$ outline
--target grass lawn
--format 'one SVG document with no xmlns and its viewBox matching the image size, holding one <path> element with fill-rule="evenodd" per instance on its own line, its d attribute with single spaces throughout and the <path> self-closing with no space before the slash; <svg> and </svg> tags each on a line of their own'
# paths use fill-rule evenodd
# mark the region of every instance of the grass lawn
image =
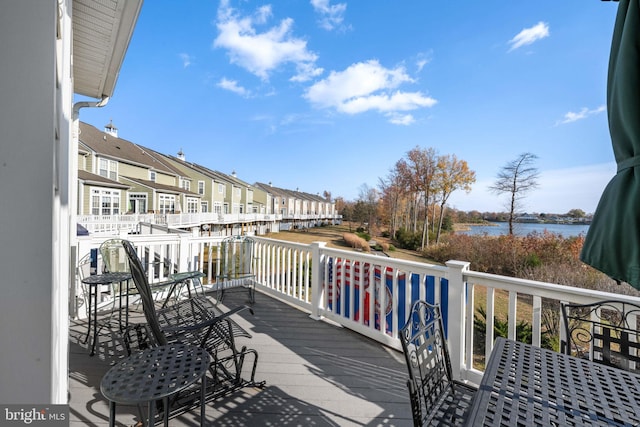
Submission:
<svg viewBox="0 0 640 427">
<path fill-rule="evenodd" d="M 355 250 L 347 245 L 343 238 L 343 234 L 348 233 L 355 233 L 357 226 L 352 226 L 351 230 L 347 224 L 341 225 L 311 228 L 303 230 L 283 231 L 276 233 L 269 233 L 262 237 L 306 244 L 319 241 L 326 242 L 328 247 L 346 250 Z M 402 249 L 396 249 L 385 252 L 391 258 L 407 260 L 435 264 L 439 264 L 422 256 L 416 252 Z M 372 238 L 378 242 L 384 242 L 391 243 L 389 239 L 375 236 L 377 237 Z"/>
</svg>

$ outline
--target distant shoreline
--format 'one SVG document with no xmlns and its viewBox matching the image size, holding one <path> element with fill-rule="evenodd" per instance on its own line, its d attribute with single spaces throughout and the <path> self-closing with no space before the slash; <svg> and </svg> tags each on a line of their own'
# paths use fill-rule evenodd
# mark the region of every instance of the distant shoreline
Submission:
<svg viewBox="0 0 640 427">
<path fill-rule="evenodd" d="M 551 233 L 560 234 L 566 237 L 572 237 L 586 234 L 589 228 L 589 224 L 554 223 L 538 223 L 514 222 L 513 227 L 513 234 L 520 236 L 526 236 L 532 233 Z M 454 228 L 454 234 L 479 235 L 488 235 L 493 236 L 510 234 L 507 222 L 492 222 L 483 224 L 473 223 L 461 224 Z"/>
<path fill-rule="evenodd" d="M 494 222 L 490 222 L 487 221 L 480 223 L 454 223 L 453 226 L 453 230 L 454 232 L 461 231 L 470 231 L 471 227 L 478 226 L 498 226 L 498 224 Z"/>
</svg>

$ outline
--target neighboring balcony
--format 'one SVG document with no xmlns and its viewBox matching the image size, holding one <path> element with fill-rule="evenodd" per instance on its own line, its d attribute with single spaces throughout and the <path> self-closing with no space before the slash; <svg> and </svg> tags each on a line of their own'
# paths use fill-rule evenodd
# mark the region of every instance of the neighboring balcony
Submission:
<svg viewBox="0 0 640 427">
<path fill-rule="evenodd" d="M 104 236 L 109 235 L 119 235 L 140 232 L 142 223 L 162 226 L 177 229 L 183 229 L 207 225 L 225 225 L 255 223 L 269 223 L 283 221 L 306 221 L 318 223 L 324 222 L 331 223 L 341 220 L 342 215 L 332 214 L 300 214 L 290 215 L 274 214 L 244 213 L 226 214 L 209 212 L 211 213 L 150 214 L 93 215 L 78 215 L 77 220 L 78 224 L 83 227 L 91 234 Z"/>
<path fill-rule="evenodd" d="M 223 402 L 213 403 L 207 407 L 207 418 L 229 426 L 234 421 L 251 422 L 264 411 L 273 422 L 316 425 L 412 425 L 406 382 L 407 374 L 398 337 L 413 301 L 421 299 L 442 304 L 454 377 L 479 385 L 485 361 L 490 353 L 494 339 L 493 316 L 508 319 L 508 337 L 515 339 L 517 323 L 523 321 L 532 325 L 532 344 L 541 345 L 543 335 L 555 329 L 546 320 L 559 317 L 559 301 L 583 303 L 614 298 L 638 303 L 638 298 L 470 271 L 468 262 L 450 261 L 444 266 L 379 257 L 357 252 L 328 248 L 323 243 L 301 244 L 256 237 L 255 266 L 258 293 L 254 316 L 243 314 L 239 319 L 254 336 L 250 343 L 260 354 L 257 377 L 268 381 L 265 390 L 250 390 Z M 154 235 L 129 236 L 139 253 L 147 253 L 149 280 L 162 281 L 168 273 L 198 269 L 205 274 L 204 286 L 214 283 L 218 267 L 216 263 L 220 237 L 198 237 L 191 235 Z M 84 320 L 72 320 L 71 407 L 84 422 L 104 421 L 106 406 L 98 388 L 99 380 L 113 360 L 115 346 L 110 339 L 99 343 L 94 367 L 86 350 L 77 340 L 84 329 Z M 79 237 L 76 255 L 80 258 L 99 246 L 104 237 Z M 83 314 L 81 293 L 77 284 L 71 288 L 72 313 Z M 474 327 L 474 318 L 480 305 L 487 314 L 483 332 Z M 242 296 L 223 302 L 228 306 L 245 302 Z M 484 335 L 483 342 L 478 342 L 477 335 Z"/>
</svg>

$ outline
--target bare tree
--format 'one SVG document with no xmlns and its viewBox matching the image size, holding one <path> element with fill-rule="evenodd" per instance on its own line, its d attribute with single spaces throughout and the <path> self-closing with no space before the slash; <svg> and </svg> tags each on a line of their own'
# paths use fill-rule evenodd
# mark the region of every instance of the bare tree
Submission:
<svg viewBox="0 0 640 427">
<path fill-rule="evenodd" d="M 528 152 L 519 155 L 516 159 L 509 162 L 501 169 L 493 186 L 489 187 L 491 191 L 497 194 L 502 194 L 507 193 L 510 197 L 507 206 L 509 213 L 508 221 L 509 229 L 509 234 L 513 236 L 513 222 L 516 214 L 521 206 L 520 202 L 526 195 L 530 191 L 534 189 L 538 186 L 538 179 L 539 175 L 538 170 L 533 164 L 538 157 L 534 154 Z"/>
<path fill-rule="evenodd" d="M 380 178 L 378 187 L 381 195 L 381 206 L 382 208 L 381 215 L 386 221 L 389 227 L 390 235 L 394 236 L 399 227 L 400 204 L 403 196 L 400 178 L 396 170 L 391 170 L 386 179 Z"/>
<path fill-rule="evenodd" d="M 362 211 L 361 215 L 365 218 L 368 223 L 367 230 L 371 233 L 377 221 L 376 220 L 377 203 L 379 198 L 378 191 L 374 188 L 369 187 L 365 182 L 359 188 L 359 194 L 356 206 Z"/>
</svg>

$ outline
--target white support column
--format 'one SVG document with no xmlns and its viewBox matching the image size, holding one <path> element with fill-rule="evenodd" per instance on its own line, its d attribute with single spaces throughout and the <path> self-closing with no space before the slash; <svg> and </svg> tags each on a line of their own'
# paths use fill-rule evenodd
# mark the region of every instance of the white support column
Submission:
<svg viewBox="0 0 640 427">
<path fill-rule="evenodd" d="M 69 208 L 68 179 L 64 178 L 69 162 L 69 123 L 71 90 L 68 70 L 71 44 L 68 34 L 70 1 L 40 2 L 11 0 L 3 2 L 0 17 L 0 95 L 0 201 L 0 218 L 4 219 L 0 232 L 0 339 L 3 344 L 0 360 L 0 402 L 7 404 L 49 403 L 62 404 L 68 400 L 67 366 L 68 362 L 67 290 L 69 275 Z M 56 40 L 58 29 L 63 39 Z"/>
</svg>

